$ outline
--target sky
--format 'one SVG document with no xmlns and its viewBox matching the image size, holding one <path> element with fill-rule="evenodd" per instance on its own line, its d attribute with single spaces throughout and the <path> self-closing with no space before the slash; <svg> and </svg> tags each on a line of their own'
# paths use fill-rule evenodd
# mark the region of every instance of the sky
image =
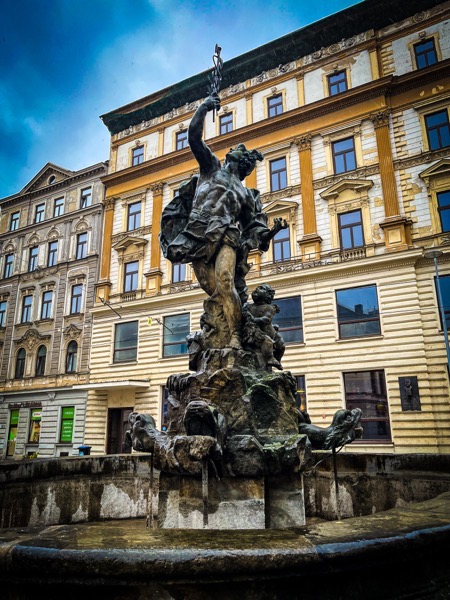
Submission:
<svg viewBox="0 0 450 600">
<path fill-rule="evenodd" d="M 221 46 L 223 61 L 228 60 L 357 3 L 357 0 L 325 0 L 313 2 L 304 0 L 230 0 L 226 2 L 197 0 L 2 0 L 0 24 L 0 199 L 18 193 L 49 161 L 72 172 L 109 159 L 110 133 L 99 116 L 210 68 L 215 45 Z"/>
</svg>

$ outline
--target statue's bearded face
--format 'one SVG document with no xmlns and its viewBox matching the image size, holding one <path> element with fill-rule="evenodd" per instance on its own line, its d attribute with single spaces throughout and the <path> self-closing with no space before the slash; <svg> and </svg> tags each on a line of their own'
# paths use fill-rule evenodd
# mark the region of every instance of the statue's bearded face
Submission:
<svg viewBox="0 0 450 600">
<path fill-rule="evenodd" d="M 235 149 L 230 149 L 230 152 L 226 156 L 226 163 L 238 163 L 238 173 L 241 181 L 245 179 L 253 170 L 257 160 L 262 160 L 263 156 L 257 151 L 249 151 L 243 144 L 239 144 Z"/>
</svg>

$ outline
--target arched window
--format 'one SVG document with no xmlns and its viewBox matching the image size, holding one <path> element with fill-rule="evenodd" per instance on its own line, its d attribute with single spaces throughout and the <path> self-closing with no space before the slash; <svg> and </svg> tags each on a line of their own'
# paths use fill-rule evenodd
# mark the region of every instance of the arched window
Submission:
<svg viewBox="0 0 450 600">
<path fill-rule="evenodd" d="M 38 349 L 37 353 L 36 364 L 35 375 L 38 376 L 43 376 L 45 373 L 45 369 L 47 349 L 45 345 L 41 345 Z"/>
<path fill-rule="evenodd" d="M 26 356 L 26 352 L 24 348 L 21 348 L 18 352 L 17 354 L 15 372 L 15 378 L 18 379 L 23 378 L 25 369 Z"/>
<path fill-rule="evenodd" d="M 76 341 L 72 340 L 67 346 L 66 363 L 66 373 L 72 373 L 76 372 L 77 366 L 77 361 L 78 345 Z"/>
</svg>

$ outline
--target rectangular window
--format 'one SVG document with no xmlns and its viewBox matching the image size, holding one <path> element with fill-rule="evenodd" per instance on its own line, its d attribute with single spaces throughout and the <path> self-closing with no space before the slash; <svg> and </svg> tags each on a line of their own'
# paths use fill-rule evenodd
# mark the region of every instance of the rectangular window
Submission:
<svg viewBox="0 0 450 600">
<path fill-rule="evenodd" d="M 176 355 L 187 354 L 187 343 L 186 338 L 190 331 L 190 314 L 183 314 L 181 315 L 175 315 L 167 317 L 164 317 L 163 328 L 163 356 L 167 357 Z"/>
<path fill-rule="evenodd" d="M 10 225 L 9 229 L 10 231 L 14 231 L 18 229 L 19 228 L 20 220 L 20 213 L 19 211 L 11 214 Z"/>
<path fill-rule="evenodd" d="M 364 246 L 363 230 L 361 210 L 358 210 L 338 215 L 340 240 L 341 244 L 341 249 L 346 250 Z"/>
<path fill-rule="evenodd" d="M 51 291 L 45 291 L 43 294 L 42 298 L 41 315 L 41 319 L 50 319 L 52 316 L 52 308 L 53 292 Z"/>
<path fill-rule="evenodd" d="M 230 132 L 233 131 L 233 117 L 232 113 L 227 113 L 229 114 L 222 115 L 220 118 L 220 134 L 222 135 Z"/>
<path fill-rule="evenodd" d="M 305 375 L 299 375 L 295 376 L 296 386 L 295 403 L 298 409 L 302 411 L 307 411 L 306 392 L 305 379 Z"/>
<path fill-rule="evenodd" d="M 173 263 L 172 266 L 172 282 L 175 283 L 179 282 L 187 280 L 186 279 L 186 265 L 182 263 Z"/>
<path fill-rule="evenodd" d="M 86 257 L 87 255 L 87 240 L 88 236 L 87 233 L 82 233 L 77 235 L 76 255 L 76 259 L 82 259 Z"/>
<path fill-rule="evenodd" d="M 54 266 L 57 264 L 58 242 L 59 241 L 53 241 L 48 243 L 48 251 L 47 266 L 49 267 Z"/>
<path fill-rule="evenodd" d="M 53 216 L 56 217 L 60 216 L 64 214 L 64 198 L 56 198 L 54 202 L 54 207 Z"/>
<path fill-rule="evenodd" d="M 442 299 L 442 303 L 444 310 L 444 315 L 448 331 L 450 328 L 450 275 L 446 276 L 439 276 L 439 282 Z M 440 306 L 439 308 L 440 322 L 441 328 L 443 328 Z M 439 295 L 437 292 L 436 296 L 439 303 Z M 435 286 L 437 282 L 435 277 Z"/>
<path fill-rule="evenodd" d="M 41 204 L 37 205 L 35 211 L 35 216 L 34 223 L 38 223 L 43 221 L 45 217 L 45 202 Z"/>
<path fill-rule="evenodd" d="M 39 248 L 40 247 L 36 246 L 29 249 L 29 251 L 28 272 L 32 272 L 36 270 L 38 265 L 38 258 Z"/>
<path fill-rule="evenodd" d="M 434 64 L 438 62 L 434 38 L 430 38 L 432 39 L 424 40 L 414 45 L 414 51 L 417 67 L 417 69 L 421 69 Z"/>
<path fill-rule="evenodd" d="M 346 74 L 345 70 L 333 74 L 328 76 L 328 83 L 329 95 L 331 96 L 339 94 L 347 90 L 348 89 L 347 84 Z"/>
<path fill-rule="evenodd" d="M 278 94 L 267 99 L 268 117 L 274 117 L 283 113 L 283 109 L 282 94 Z"/>
<path fill-rule="evenodd" d="M 450 146 L 450 127 L 447 110 L 442 110 L 433 114 L 425 115 L 425 124 L 427 132 L 428 141 L 430 150 L 435 150 L 448 147 Z"/>
<path fill-rule="evenodd" d="M 9 429 L 8 433 L 7 454 L 7 458 L 14 456 L 15 451 L 15 447 L 17 436 L 19 417 L 20 412 L 18 408 L 13 410 L 11 410 L 10 417 Z"/>
<path fill-rule="evenodd" d="M 113 363 L 121 362 L 134 361 L 137 359 L 138 340 L 138 321 L 133 321 L 131 322 L 116 324 L 115 328 L 114 351 Z"/>
<path fill-rule="evenodd" d="M 346 338 L 376 335 L 381 334 L 376 284 L 368 286 L 345 289 L 336 291 L 337 312 L 338 316 L 339 337 L 342 339 Z"/>
<path fill-rule="evenodd" d="M 187 147 L 188 145 L 188 134 L 187 130 L 183 130 L 176 133 L 176 150 L 180 150 Z"/>
<path fill-rule="evenodd" d="M 77 284 L 72 286 L 71 295 L 70 314 L 77 314 L 81 313 L 82 299 L 82 292 L 83 288 L 82 284 Z"/>
<path fill-rule="evenodd" d="M 301 304 L 301 296 L 286 298 L 274 301 L 281 311 L 275 315 L 273 319 L 273 324 L 278 325 L 280 334 L 282 337 L 285 343 L 298 342 L 303 342 L 303 330 Z"/>
<path fill-rule="evenodd" d="M 21 323 L 29 323 L 31 322 L 31 318 L 32 304 L 33 296 L 31 295 L 25 295 L 22 300 L 22 304 Z"/>
<path fill-rule="evenodd" d="M 286 158 L 284 157 L 282 158 L 273 160 L 269 162 L 271 185 L 271 191 L 276 191 L 287 187 L 287 171 Z"/>
<path fill-rule="evenodd" d="M 11 277 L 13 274 L 14 254 L 9 254 L 5 256 L 4 271 L 3 277 L 6 278 Z"/>
<path fill-rule="evenodd" d="M 125 263 L 124 278 L 124 292 L 131 292 L 137 290 L 138 286 L 138 281 L 139 261 L 132 261 L 134 262 Z"/>
<path fill-rule="evenodd" d="M 60 435 L 60 443 L 65 443 L 72 442 L 74 423 L 75 407 L 63 407 L 61 412 Z"/>
<path fill-rule="evenodd" d="M 334 173 L 338 174 L 356 169 L 356 157 L 353 137 L 332 143 L 332 151 L 334 167 Z"/>
<path fill-rule="evenodd" d="M 140 147 L 133 148 L 132 151 L 132 166 L 135 166 L 140 164 L 143 163 L 144 159 L 144 146 L 138 146 Z"/>
<path fill-rule="evenodd" d="M 275 262 L 289 260 L 291 256 L 290 249 L 290 228 L 285 228 L 287 229 L 282 229 L 277 233 L 273 239 L 273 254 Z"/>
<path fill-rule="evenodd" d="M 0 301 L 0 327 L 5 327 L 6 323 L 6 318 L 7 302 L 5 301 Z"/>
<path fill-rule="evenodd" d="M 128 205 L 127 229 L 129 231 L 137 229 L 141 226 L 141 203 L 140 201 Z"/>
<path fill-rule="evenodd" d="M 363 429 L 361 441 L 390 441 L 391 437 L 388 405 L 384 373 L 381 369 L 376 371 L 352 372 L 344 373 L 344 383 L 346 408 L 350 410 L 354 408 L 360 408 L 362 411 L 361 425 Z"/>
<path fill-rule="evenodd" d="M 162 398 L 161 421 L 161 431 L 167 431 L 169 424 L 169 417 L 168 413 L 169 407 L 169 402 L 168 400 L 169 394 L 168 390 L 166 386 L 162 386 Z"/>
<path fill-rule="evenodd" d="M 80 204 L 80 208 L 86 208 L 92 205 L 92 188 L 90 187 L 82 190 L 81 191 Z"/>
<path fill-rule="evenodd" d="M 450 190 L 437 193 L 438 209 L 441 224 L 442 232 L 450 232 Z"/>
<path fill-rule="evenodd" d="M 41 424 L 42 408 L 36 408 L 31 410 L 30 419 L 30 428 L 28 442 L 31 443 L 38 443 L 40 436 Z"/>
</svg>

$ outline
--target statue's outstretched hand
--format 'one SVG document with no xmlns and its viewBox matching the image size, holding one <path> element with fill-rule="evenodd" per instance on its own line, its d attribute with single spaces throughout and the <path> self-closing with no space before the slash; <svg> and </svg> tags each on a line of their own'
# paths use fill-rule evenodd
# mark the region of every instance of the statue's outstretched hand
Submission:
<svg viewBox="0 0 450 600">
<path fill-rule="evenodd" d="M 275 230 L 277 232 L 281 230 L 281 229 L 285 229 L 289 226 L 286 220 L 278 217 L 276 218 L 274 218 L 273 230 Z"/>
<path fill-rule="evenodd" d="M 220 107 L 220 99 L 217 93 L 212 93 L 203 103 L 206 108 L 207 108 L 208 112 L 212 110 L 214 110 L 219 111 Z"/>
</svg>

